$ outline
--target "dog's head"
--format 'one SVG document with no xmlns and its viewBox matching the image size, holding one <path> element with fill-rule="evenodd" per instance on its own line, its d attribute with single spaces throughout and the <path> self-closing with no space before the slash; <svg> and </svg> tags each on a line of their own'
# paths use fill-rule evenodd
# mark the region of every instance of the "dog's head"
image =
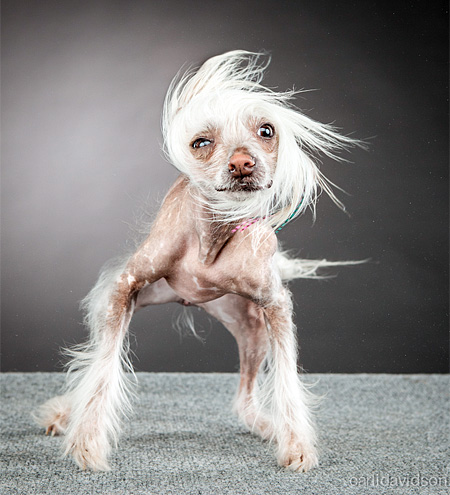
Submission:
<svg viewBox="0 0 450 495">
<path fill-rule="evenodd" d="M 309 153 L 318 151 L 334 157 L 334 151 L 351 143 L 350 139 L 340 136 L 329 126 L 318 123 L 303 115 L 288 102 L 296 92 L 277 92 L 260 85 L 267 64 L 260 64 L 262 55 L 241 51 L 234 51 L 209 59 L 196 71 L 190 71 L 174 79 L 166 97 L 162 122 L 165 150 L 169 159 L 202 193 L 212 207 L 228 218 L 236 220 L 256 216 L 270 218 L 270 223 L 277 227 L 294 213 L 298 214 L 308 206 L 315 203 L 319 186 L 331 193 Z"/>
</svg>

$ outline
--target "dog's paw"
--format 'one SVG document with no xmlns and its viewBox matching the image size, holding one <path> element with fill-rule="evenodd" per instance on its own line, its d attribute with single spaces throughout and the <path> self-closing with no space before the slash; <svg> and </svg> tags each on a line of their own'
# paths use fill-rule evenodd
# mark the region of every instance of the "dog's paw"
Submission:
<svg viewBox="0 0 450 495">
<path fill-rule="evenodd" d="M 79 467 L 83 470 L 90 469 L 94 471 L 109 471 L 110 467 L 107 459 L 110 451 L 110 446 L 106 440 L 98 435 L 96 436 L 89 434 L 78 433 L 78 434 L 67 437 L 65 452 L 66 455 L 71 455 Z"/>
<path fill-rule="evenodd" d="M 67 396 L 56 396 L 39 407 L 38 410 L 33 413 L 33 417 L 38 424 L 46 429 L 45 434 L 51 436 L 64 434 L 66 430 L 70 413 L 70 401 Z"/>
<path fill-rule="evenodd" d="M 285 450 L 280 450 L 278 453 L 278 463 L 282 466 L 288 469 L 299 472 L 306 472 L 318 465 L 318 458 L 316 449 L 312 446 L 304 446 L 299 442 L 289 446 L 289 448 Z"/>
</svg>

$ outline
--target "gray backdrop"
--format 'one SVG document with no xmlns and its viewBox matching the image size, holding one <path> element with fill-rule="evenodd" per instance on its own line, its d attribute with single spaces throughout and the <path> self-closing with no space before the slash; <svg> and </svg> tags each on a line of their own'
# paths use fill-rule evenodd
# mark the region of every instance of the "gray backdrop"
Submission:
<svg viewBox="0 0 450 495">
<path fill-rule="evenodd" d="M 60 369 L 59 346 L 85 339 L 77 304 L 92 286 L 104 261 L 125 251 L 142 210 L 152 213 L 178 173 L 161 158 L 159 121 L 163 98 L 171 78 L 185 62 L 200 63 L 210 56 L 232 49 L 267 50 L 274 56 L 266 81 L 269 86 L 315 89 L 296 101 L 313 118 L 338 125 L 346 133 L 371 140 L 370 151 L 354 150 L 348 163 L 336 164 L 324 159 L 322 171 L 349 194 L 340 194 L 350 213 L 348 217 L 322 196 L 315 225 L 309 214 L 286 227 L 280 235 L 285 247 L 294 248 L 304 257 L 325 257 L 338 260 L 372 258 L 366 265 L 339 269 L 337 277 L 326 281 L 296 281 L 292 286 L 301 345 L 301 364 L 311 372 L 444 372 L 448 370 L 448 224 L 447 25 L 446 2 L 392 2 L 390 7 L 375 6 L 376 2 L 163 1 L 2 1 L 2 369 L 7 370 L 42 371 Z M 188 335 L 182 338 L 172 328 L 173 315 L 181 310 L 175 305 L 147 308 L 132 322 L 134 361 L 138 370 L 193 371 L 233 371 L 238 363 L 235 342 L 222 327 L 193 310 L 205 344 Z"/>
</svg>

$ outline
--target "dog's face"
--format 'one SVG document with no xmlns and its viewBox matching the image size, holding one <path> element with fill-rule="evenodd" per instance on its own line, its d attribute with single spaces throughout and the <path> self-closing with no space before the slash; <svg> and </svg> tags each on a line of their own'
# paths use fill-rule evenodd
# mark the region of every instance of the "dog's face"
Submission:
<svg viewBox="0 0 450 495">
<path fill-rule="evenodd" d="M 179 109 L 171 122 L 170 133 L 166 138 L 170 148 L 172 158 L 177 166 L 190 177 L 191 181 L 210 197 L 218 201 L 226 200 L 239 201 L 247 199 L 259 191 L 266 191 L 271 188 L 277 166 L 280 130 L 269 106 L 258 100 L 254 95 L 240 91 L 227 93 L 225 97 L 216 93 L 206 95 L 196 95 L 184 106 Z"/>
<path fill-rule="evenodd" d="M 236 117 L 230 116 L 226 119 L 216 119 L 214 123 L 207 122 L 195 132 L 191 133 L 191 137 L 185 144 L 189 149 L 190 156 L 189 165 L 190 174 L 193 180 L 220 195 L 229 195 L 236 197 L 271 188 L 277 161 L 278 141 L 278 135 L 274 125 L 266 118 L 250 116 Z"/>
</svg>

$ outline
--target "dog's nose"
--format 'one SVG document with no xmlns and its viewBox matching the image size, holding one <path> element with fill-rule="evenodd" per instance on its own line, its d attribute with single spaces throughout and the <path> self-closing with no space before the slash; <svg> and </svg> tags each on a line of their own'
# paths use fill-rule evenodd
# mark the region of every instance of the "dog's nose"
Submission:
<svg viewBox="0 0 450 495">
<path fill-rule="evenodd" d="M 228 169 L 233 177 L 242 177 L 251 175 L 255 166 L 255 161 L 250 155 L 242 153 L 235 153 L 231 158 L 228 165 Z"/>
</svg>

